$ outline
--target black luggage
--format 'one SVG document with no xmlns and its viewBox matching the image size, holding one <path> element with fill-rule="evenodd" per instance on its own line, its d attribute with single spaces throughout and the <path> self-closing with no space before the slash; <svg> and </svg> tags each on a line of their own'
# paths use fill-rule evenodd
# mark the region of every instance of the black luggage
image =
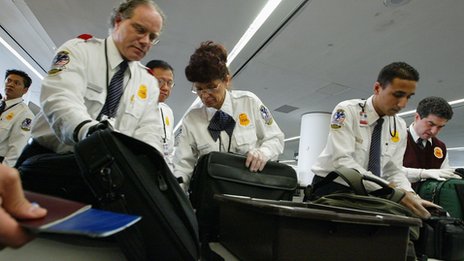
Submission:
<svg viewBox="0 0 464 261">
<path fill-rule="evenodd" d="M 126 255 L 133 260 L 199 260 L 199 251 L 198 230 L 195 216 L 189 201 L 165 162 L 162 155 L 153 147 L 140 141 L 122 134 L 106 130 L 96 132 L 75 146 L 75 154 L 77 162 L 87 183 L 102 209 L 138 215 L 142 216 L 142 220 L 132 227 L 118 234 L 119 240 Z"/>
<path fill-rule="evenodd" d="M 213 197 L 216 194 L 228 194 L 252 197 L 256 198 L 280 200 L 291 200 L 297 188 L 297 178 L 296 173 L 292 167 L 284 164 L 269 161 L 261 172 L 253 173 L 245 166 L 246 157 L 241 155 L 219 152 L 212 152 L 200 157 L 194 170 L 189 189 L 190 199 L 194 208 L 195 208 L 199 224 L 201 241 L 216 241 L 218 232 L 219 214 L 218 206 Z"/>
<path fill-rule="evenodd" d="M 420 232 L 420 236 L 418 240 L 414 242 L 417 254 L 417 256 L 423 258 L 420 260 L 426 260 L 426 258 L 434 258 L 444 260 L 464 260 L 464 221 L 461 219 L 447 216 L 446 211 L 440 212 L 436 213 L 432 212 L 432 217 L 429 219 L 424 221 Z"/>
<path fill-rule="evenodd" d="M 326 260 L 353 260 L 358 261 L 383 260 L 387 261 L 396 260 L 405 260 L 408 241 L 409 227 L 421 225 L 421 219 L 331 206 L 310 203 L 253 199 L 223 195 L 216 195 L 220 208 L 220 243 L 240 260 Z"/>
</svg>

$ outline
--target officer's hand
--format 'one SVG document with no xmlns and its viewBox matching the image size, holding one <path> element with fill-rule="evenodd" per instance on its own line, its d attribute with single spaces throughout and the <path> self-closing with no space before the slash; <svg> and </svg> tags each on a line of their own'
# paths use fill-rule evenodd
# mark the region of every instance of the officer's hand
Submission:
<svg viewBox="0 0 464 261">
<path fill-rule="evenodd" d="M 429 201 L 424 200 L 419 197 L 419 196 L 412 192 L 406 192 L 404 197 L 403 198 L 400 202 L 401 204 L 409 209 L 415 214 L 420 217 L 424 219 L 428 219 L 431 215 L 427 210 L 426 208 L 441 208 L 441 207 Z"/>
<path fill-rule="evenodd" d="M 454 173 L 454 169 L 425 169 L 421 172 L 420 177 L 421 178 L 423 178 L 428 179 L 426 178 L 435 179 L 441 181 L 452 178 L 460 179 L 462 178 L 458 175 Z"/>
<path fill-rule="evenodd" d="M 108 129 L 113 130 L 113 128 L 111 124 L 106 120 L 104 120 L 90 127 L 89 128 L 87 132 L 87 137 L 94 133 L 98 131 L 100 131 Z"/>
<path fill-rule="evenodd" d="M 253 172 L 262 171 L 268 160 L 268 158 L 258 149 L 251 149 L 247 154 L 247 158 L 245 163 L 247 168 L 249 168 L 251 172 Z"/>
</svg>

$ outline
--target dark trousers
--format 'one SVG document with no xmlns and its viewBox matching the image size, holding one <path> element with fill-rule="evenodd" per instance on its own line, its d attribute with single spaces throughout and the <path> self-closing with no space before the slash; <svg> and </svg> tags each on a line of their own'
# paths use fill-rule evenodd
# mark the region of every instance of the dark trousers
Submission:
<svg viewBox="0 0 464 261">
<path fill-rule="evenodd" d="M 60 197 L 91 204 L 95 203 L 95 198 L 82 176 L 73 153 L 60 154 L 56 153 L 49 149 L 44 147 L 34 140 L 30 140 L 24 149 L 17 162 L 15 167 L 18 169 L 24 189 L 31 191 Z"/>
</svg>

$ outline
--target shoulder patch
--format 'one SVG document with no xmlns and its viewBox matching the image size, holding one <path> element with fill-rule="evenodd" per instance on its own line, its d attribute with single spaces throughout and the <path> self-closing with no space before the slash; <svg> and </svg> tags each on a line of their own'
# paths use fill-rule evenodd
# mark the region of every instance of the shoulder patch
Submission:
<svg viewBox="0 0 464 261">
<path fill-rule="evenodd" d="M 27 118 L 23 120 L 21 124 L 21 129 L 25 131 L 29 131 L 31 130 L 31 126 L 32 120 L 33 119 Z"/>
<path fill-rule="evenodd" d="M 344 124 L 345 118 L 346 120 L 346 115 L 344 110 L 342 109 L 338 109 L 332 116 L 331 124 L 331 128 L 333 129 L 337 129 L 341 128 Z"/>
<path fill-rule="evenodd" d="M 55 75 L 59 73 L 65 69 L 70 60 L 69 53 L 68 51 L 59 51 L 54 58 L 52 63 L 51 68 L 48 72 L 48 75 Z"/>
<path fill-rule="evenodd" d="M 273 122 L 273 118 L 271 114 L 267 108 L 263 105 L 261 105 L 259 110 L 260 110 L 261 115 L 267 125 L 271 125 Z"/>
<path fill-rule="evenodd" d="M 82 34 L 77 37 L 78 38 L 82 39 L 86 41 L 92 38 L 93 38 L 93 36 L 89 34 Z"/>
</svg>

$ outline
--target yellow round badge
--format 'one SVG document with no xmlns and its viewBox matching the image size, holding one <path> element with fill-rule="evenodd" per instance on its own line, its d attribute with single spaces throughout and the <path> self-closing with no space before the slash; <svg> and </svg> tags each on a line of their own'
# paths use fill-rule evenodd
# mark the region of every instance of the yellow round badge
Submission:
<svg viewBox="0 0 464 261">
<path fill-rule="evenodd" d="M 138 90 L 138 94 L 137 92 L 138 97 L 142 99 L 146 99 L 147 97 L 147 87 L 144 85 L 140 85 L 140 86 Z"/>
<path fill-rule="evenodd" d="M 399 133 L 396 131 L 394 131 L 394 135 L 391 137 L 391 141 L 395 143 L 400 141 Z"/>
<path fill-rule="evenodd" d="M 240 125 L 245 126 L 249 125 L 250 121 L 247 115 L 248 114 L 242 113 L 239 115 Z"/>
<path fill-rule="evenodd" d="M 434 150 L 434 156 L 439 159 L 443 158 L 443 152 L 441 148 L 439 147 L 435 147 Z"/>
<path fill-rule="evenodd" d="M 5 116 L 6 120 L 12 120 L 14 116 L 14 113 L 13 112 L 9 112 L 11 113 L 7 114 L 6 118 Z"/>
</svg>

